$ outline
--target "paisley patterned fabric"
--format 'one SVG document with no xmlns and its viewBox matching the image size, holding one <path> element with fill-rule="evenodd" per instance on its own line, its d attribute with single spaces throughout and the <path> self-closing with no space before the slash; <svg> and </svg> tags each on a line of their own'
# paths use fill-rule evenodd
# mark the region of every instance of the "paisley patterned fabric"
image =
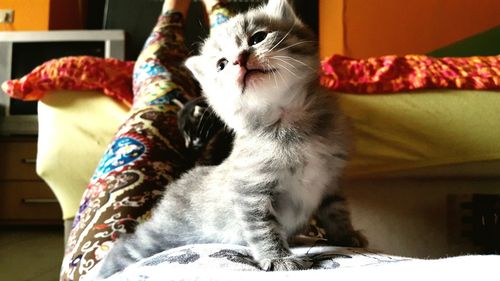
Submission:
<svg viewBox="0 0 500 281">
<path fill-rule="evenodd" d="M 178 104 L 199 95 L 191 76 L 180 66 L 187 54 L 184 44 L 182 32 L 182 16 L 178 13 L 168 13 L 161 16 L 135 65 L 133 76 L 133 103 L 129 118 L 120 128 L 98 166 L 84 194 L 68 240 L 61 273 L 61 280 L 79 280 L 102 259 L 120 234 L 131 232 L 137 224 L 149 218 L 151 208 L 160 197 L 166 185 L 177 177 L 192 165 L 184 157 L 183 139 L 177 128 L 176 113 L 179 108 Z M 127 72 L 131 67 L 126 63 Z"/>
<path fill-rule="evenodd" d="M 211 28 L 212 28 L 223 23 L 227 21 L 234 15 L 232 11 L 226 8 L 223 4 L 219 3 L 217 3 L 214 7 L 213 5 L 211 12 L 209 16 L 209 20 L 211 24 Z"/>
</svg>

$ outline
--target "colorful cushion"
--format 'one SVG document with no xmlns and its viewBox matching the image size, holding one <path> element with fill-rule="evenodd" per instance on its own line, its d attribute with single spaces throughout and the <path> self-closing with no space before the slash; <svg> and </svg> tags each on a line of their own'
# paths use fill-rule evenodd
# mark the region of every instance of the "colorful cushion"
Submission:
<svg viewBox="0 0 500 281">
<path fill-rule="evenodd" d="M 457 58 L 434 58 L 422 55 L 390 56 L 385 56 L 359 60 L 337 55 L 335 55 L 323 61 L 321 80 L 322 85 L 330 89 L 343 92 L 365 94 L 394 93 L 398 92 L 438 88 L 445 89 L 499 90 L 500 90 L 500 56 Z"/>
<path fill-rule="evenodd" d="M 39 66 L 22 78 L 4 82 L 2 88 L 4 92 L 17 99 L 28 100 L 40 100 L 48 90 L 100 90 L 105 94 L 115 98 L 129 106 L 132 104 L 132 74 L 134 62 L 126 62 L 110 58 L 106 59 L 87 56 L 82 56 L 78 57 L 68 57 L 51 60 Z"/>
</svg>

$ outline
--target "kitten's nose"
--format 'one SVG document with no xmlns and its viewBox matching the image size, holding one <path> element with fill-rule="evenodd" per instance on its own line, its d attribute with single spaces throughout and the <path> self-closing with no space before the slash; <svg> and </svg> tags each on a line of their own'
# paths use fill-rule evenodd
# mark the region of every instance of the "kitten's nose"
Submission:
<svg viewBox="0 0 500 281">
<path fill-rule="evenodd" d="M 237 60 L 232 64 L 236 65 L 240 65 L 240 67 L 246 67 L 247 63 L 250 53 L 248 51 L 244 51 L 239 54 Z"/>
</svg>

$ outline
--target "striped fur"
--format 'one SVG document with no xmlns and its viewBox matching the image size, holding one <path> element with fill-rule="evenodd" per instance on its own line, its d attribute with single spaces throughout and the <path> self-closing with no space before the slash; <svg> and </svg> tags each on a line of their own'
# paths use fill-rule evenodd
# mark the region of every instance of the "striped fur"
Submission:
<svg viewBox="0 0 500 281">
<path fill-rule="evenodd" d="M 286 240 L 303 227 L 317 209 L 318 222 L 327 229 L 331 239 L 356 246 L 362 245 L 364 240 L 352 227 L 344 199 L 336 195 L 338 178 L 348 154 L 345 119 L 338 111 L 334 96 L 319 87 L 316 70 L 318 66 L 317 43 L 312 33 L 301 23 L 285 0 L 271 0 L 267 5 L 237 16 L 216 28 L 204 44 L 200 55 L 188 59 L 186 64 L 199 81 L 210 106 L 236 134 L 232 153 L 218 166 L 196 167 L 169 186 L 162 200 L 153 212 L 151 220 L 139 225 L 135 234 L 118 241 L 100 266 L 99 277 L 105 277 L 142 258 L 175 246 L 194 243 L 232 243 L 250 246 L 254 257 L 264 270 L 292 270 L 305 268 L 309 262 L 292 256 Z M 253 36 L 258 32 L 266 32 L 265 38 Z M 260 69 L 249 75 L 248 69 Z"/>
</svg>

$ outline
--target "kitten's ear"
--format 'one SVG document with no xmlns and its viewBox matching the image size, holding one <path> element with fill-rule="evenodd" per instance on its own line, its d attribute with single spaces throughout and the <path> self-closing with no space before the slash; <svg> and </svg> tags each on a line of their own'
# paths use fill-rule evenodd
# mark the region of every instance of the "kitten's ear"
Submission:
<svg viewBox="0 0 500 281">
<path fill-rule="evenodd" d="M 288 0 L 269 0 L 266 6 L 264 6 L 264 10 L 270 15 L 274 17 L 282 18 L 287 19 L 295 19 L 297 18 L 293 9 L 291 5 Z"/>
<path fill-rule="evenodd" d="M 203 70 L 202 64 L 202 60 L 201 56 L 192 56 L 187 59 L 184 64 L 193 74 L 196 79 L 200 80 L 200 79 L 203 75 L 202 69 Z"/>
</svg>

